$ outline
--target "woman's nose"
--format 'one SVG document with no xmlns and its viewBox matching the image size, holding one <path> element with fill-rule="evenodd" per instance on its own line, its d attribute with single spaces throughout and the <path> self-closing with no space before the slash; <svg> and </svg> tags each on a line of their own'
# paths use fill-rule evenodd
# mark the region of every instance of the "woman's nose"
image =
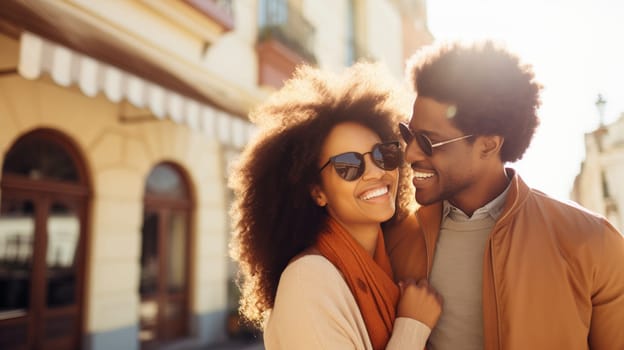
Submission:
<svg viewBox="0 0 624 350">
<path fill-rule="evenodd" d="M 385 171 L 375 164 L 372 158 L 372 154 L 368 153 L 364 158 L 365 164 L 365 168 L 364 172 L 362 176 L 363 179 L 375 179 L 380 177 L 383 176 Z"/>
</svg>

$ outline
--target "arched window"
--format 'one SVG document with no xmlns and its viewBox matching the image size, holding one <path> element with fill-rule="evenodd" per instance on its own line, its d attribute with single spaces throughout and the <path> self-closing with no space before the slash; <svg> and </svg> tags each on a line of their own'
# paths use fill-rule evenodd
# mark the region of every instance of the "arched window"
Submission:
<svg viewBox="0 0 624 350">
<path fill-rule="evenodd" d="M 44 137 L 24 137 L 17 141 L 5 158 L 3 166 L 3 174 L 9 174 L 33 180 L 39 180 L 44 179 L 62 181 L 73 183 L 80 182 L 80 175 L 72 157 L 59 142 L 44 134 Z"/>
<path fill-rule="evenodd" d="M 83 165 L 72 143 L 59 133 L 51 130 L 37 130 L 23 136 L 7 151 L 2 168 L 0 210 L 0 349 L 17 349 L 78 348 L 81 340 L 83 305 L 86 214 L 89 190 Z"/>
<path fill-rule="evenodd" d="M 190 234 L 189 226 L 192 207 L 188 183 L 178 167 L 170 163 L 161 163 L 153 168 L 146 181 L 145 192 L 140 265 L 141 269 L 139 288 L 141 299 L 140 318 L 141 324 L 140 339 L 143 348 L 156 346 L 160 343 L 188 336 L 189 312 L 189 294 Z"/>
</svg>

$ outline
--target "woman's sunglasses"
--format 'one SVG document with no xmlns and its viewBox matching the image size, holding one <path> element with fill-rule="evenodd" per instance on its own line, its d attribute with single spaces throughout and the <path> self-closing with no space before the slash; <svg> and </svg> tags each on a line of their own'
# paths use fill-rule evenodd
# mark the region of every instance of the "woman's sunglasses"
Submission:
<svg viewBox="0 0 624 350">
<path fill-rule="evenodd" d="M 403 158 L 399 141 L 391 141 L 393 142 L 379 143 L 374 145 L 371 151 L 363 154 L 356 152 L 346 152 L 332 157 L 318 170 L 321 171 L 331 163 L 339 176 L 346 181 L 353 181 L 361 177 L 365 170 L 365 165 L 364 156 L 370 153 L 373 163 L 378 167 L 386 171 L 394 170 L 402 164 Z"/>
<path fill-rule="evenodd" d="M 413 132 L 406 123 L 399 123 L 399 128 L 401 135 L 408 146 L 410 142 L 415 139 L 420 149 L 428 156 L 432 156 L 434 148 L 438 147 L 461 140 L 474 136 L 472 135 L 466 135 L 455 138 L 434 143 L 422 132 Z"/>
</svg>

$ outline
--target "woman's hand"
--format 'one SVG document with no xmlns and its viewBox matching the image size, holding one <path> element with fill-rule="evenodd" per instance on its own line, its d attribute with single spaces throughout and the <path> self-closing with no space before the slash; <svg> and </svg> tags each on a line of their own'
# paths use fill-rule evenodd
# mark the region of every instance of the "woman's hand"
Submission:
<svg viewBox="0 0 624 350">
<path fill-rule="evenodd" d="M 426 325 L 432 330 L 437 323 L 441 314 L 443 301 L 441 296 L 431 287 L 426 279 L 422 279 L 417 282 L 413 280 L 408 280 L 399 282 L 401 295 L 397 309 L 397 317 L 407 317 L 418 320 Z"/>
</svg>

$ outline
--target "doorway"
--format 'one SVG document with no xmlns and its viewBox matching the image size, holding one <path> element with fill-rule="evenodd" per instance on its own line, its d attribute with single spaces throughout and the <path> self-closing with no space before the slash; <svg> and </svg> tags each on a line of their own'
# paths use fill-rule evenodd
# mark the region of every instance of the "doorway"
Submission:
<svg viewBox="0 0 624 350">
<path fill-rule="evenodd" d="M 187 182 L 181 171 L 172 163 L 162 163 L 153 168 L 147 180 L 145 193 L 140 264 L 141 269 L 139 291 L 141 299 L 140 312 L 140 340 L 142 349 L 153 349 L 163 344 L 187 337 L 189 333 L 189 296 L 190 236 L 189 225 L 192 206 Z"/>
<path fill-rule="evenodd" d="M 83 164 L 75 148 L 69 140 L 53 130 L 36 130 L 22 137 L 10 148 L 4 160 L 2 171 L 0 209 L 0 349 L 79 349 L 82 331 L 85 270 L 86 225 L 89 190 Z"/>
</svg>

